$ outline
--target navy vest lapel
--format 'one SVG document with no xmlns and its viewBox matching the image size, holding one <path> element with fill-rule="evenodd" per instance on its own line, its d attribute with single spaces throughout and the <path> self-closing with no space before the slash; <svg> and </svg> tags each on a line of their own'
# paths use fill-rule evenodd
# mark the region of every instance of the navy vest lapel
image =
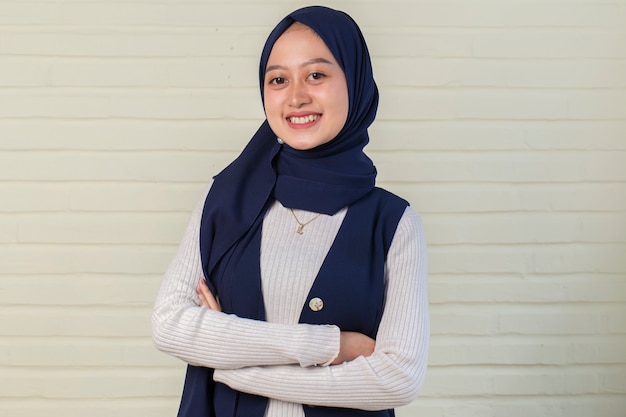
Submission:
<svg viewBox="0 0 626 417">
<path fill-rule="evenodd" d="M 398 198 L 390 199 L 391 194 L 380 189 L 376 189 L 350 207 L 330 250 L 313 284 L 301 313 L 300 322 L 312 324 L 333 324 L 345 331 L 356 331 L 375 338 L 384 306 L 384 272 L 386 256 L 399 221 L 408 203 Z M 316 300 L 322 307 L 315 305 Z"/>
</svg>

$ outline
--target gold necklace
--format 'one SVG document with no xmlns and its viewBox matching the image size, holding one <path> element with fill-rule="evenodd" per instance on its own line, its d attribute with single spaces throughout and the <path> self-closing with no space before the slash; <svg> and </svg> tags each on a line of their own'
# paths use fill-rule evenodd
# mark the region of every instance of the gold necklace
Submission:
<svg viewBox="0 0 626 417">
<path fill-rule="evenodd" d="M 319 213 L 311 219 L 308 221 L 304 223 L 300 222 L 292 208 L 290 208 L 291 213 L 298 225 L 296 229 L 296 233 L 302 235 L 303 233 L 303 228 L 310 223 L 316 219 L 322 214 L 320 213 Z"/>
</svg>

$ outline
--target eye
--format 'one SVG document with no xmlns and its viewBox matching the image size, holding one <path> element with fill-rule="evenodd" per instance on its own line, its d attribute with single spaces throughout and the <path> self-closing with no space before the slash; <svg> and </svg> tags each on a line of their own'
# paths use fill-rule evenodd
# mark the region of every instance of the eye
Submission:
<svg viewBox="0 0 626 417">
<path fill-rule="evenodd" d="M 325 77 L 325 75 L 319 72 L 314 72 L 310 74 L 309 77 L 312 80 L 319 80 Z"/>
<path fill-rule="evenodd" d="M 282 77 L 276 77 L 269 80 L 269 84 L 280 85 L 284 84 L 286 81 L 286 79 Z"/>
</svg>

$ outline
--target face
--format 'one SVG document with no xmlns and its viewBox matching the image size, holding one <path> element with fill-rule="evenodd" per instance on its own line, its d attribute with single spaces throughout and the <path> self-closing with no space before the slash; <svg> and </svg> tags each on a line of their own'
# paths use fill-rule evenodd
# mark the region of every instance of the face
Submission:
<svg viewBox="0 0 626 417">
<path fill-rule="evenodd" d="M 267 120 L 274 133 L 293 149 L 308 150 L 328 142 L 337 136 L 346 122 L 349 108 L 348 90 L 345 76 L 341 68 L 326 45 L 316 33 L 306 26 L 296 23 L 278 38 L 269 55 L 264 82 L 264 103 Z"/>
</svg>

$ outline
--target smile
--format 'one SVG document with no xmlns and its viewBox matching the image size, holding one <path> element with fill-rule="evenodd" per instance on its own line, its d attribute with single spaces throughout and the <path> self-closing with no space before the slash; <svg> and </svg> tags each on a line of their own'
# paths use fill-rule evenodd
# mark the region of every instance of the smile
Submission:
<svg viewBox="0 0 626 417">
<path fill-rule="evenodd" d="M 310 123 L 317 121 L 321 116 L 322 115 L 314 114 L 313 114 L 301 117 L 287 117 L 288 121 L 292 124 L 299 125 Z"/>
</svg>

